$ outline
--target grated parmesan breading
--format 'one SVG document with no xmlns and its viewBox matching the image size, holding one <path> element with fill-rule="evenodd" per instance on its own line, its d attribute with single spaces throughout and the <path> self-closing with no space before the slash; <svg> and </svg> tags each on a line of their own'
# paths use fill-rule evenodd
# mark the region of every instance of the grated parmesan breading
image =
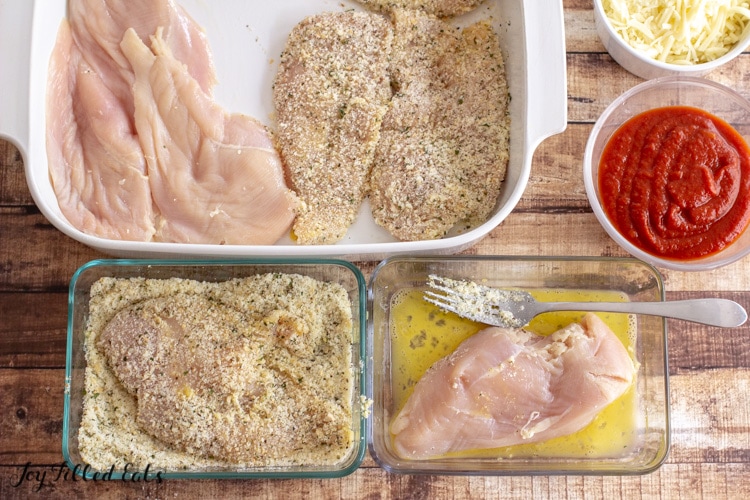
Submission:
<svg viewBox="0 0 750 500">
<path fill-rule="evenodd" d="M 361 3 L 375 10 L 383 12 L 389 12 L 395 9 L 404 8 L 402 9 L 419 10 L 441 17 L 450 17 L 462 14 L 471 11 L 485 0 L 357 0 Z"/>
<path fill-rule="evenodd" d="M 103 470 L 128 464 L 165 470 L 298 465 L 333 465 L 345 459 L 353 448 L 352 409 L 353 376 L 352 353 L 352 314 L 348 295 L 342 286 L 299 275 L 273 273 L 216 283 L 182 279 L 102 278 L 91 288 L 90 315 L 85 337 L 86 360 L 85 393 L 79 439 L 80 456 L 95 469 Z"/>
<path fill-rule="evenodd" d="M 509 157 L 510 119 L 508 109 L 509 97 L 504 64 L 498 37 L 488 21 L 481 21 L 459 31 L 438 18 L 417 11 L 397 10 L 393 12 L 394 44 L 391 66 L 392 82 L 395 91 L 381 129 L 381 139 L 377 146 L 370 181 L 370 199 L 375 222 L 403 241 L 441 239 L 457 224 L 464 223 L 470 228 L 485 221 L 495 207 L 505 175 Z"/>
<path fill-rule="evenodd" d="M 349 11 L 323 13 L 306 18 L 294 27 L 287 40 L 273 88 L 273 99 L 278 118 L 277 145 L 293 188 L 303 203 L 292 228 L 299 244 L 332 244 L 342 239 L 355 219 L 366 193 L 366 185 L 382 120 L 390 97 L 390 88 L 387 76 L 387 54 L 391 46 L 392 31 L 389 22 L 380 15 Z"/>
<path fill-rule="evenodd" d="M 374 221 L 398 239 L 409 241 L 443 238 L 453 229 L 461 231 L 483 223 L 495 208 L 509 159 L 509 96 L 499 39 L 488 19 L 462 29 L 421 10 L 395 8 L 389 2 L 390 22 L 378 14 L 358 12 L 325 13 L 307 18 L 296 26 L 288 38 L 274 86 L 274 101 L 278 117 L 277 142 L 291 185 L 304 204 L 292 228 L 299 244 L 330 244 L 341 240 L 356 217 L 365 196 L 369 196 Z"/>
<path fill-rule="evenodd" d="M 741 0 L 602 0 L 602 7 L 613 29 L 625 42 L 635 49 L 658 61 L 675 64 L 688 65 L 709 62 L 726 54 L 743 36 L 750 27 L 750 1 Z"/>
</svg>

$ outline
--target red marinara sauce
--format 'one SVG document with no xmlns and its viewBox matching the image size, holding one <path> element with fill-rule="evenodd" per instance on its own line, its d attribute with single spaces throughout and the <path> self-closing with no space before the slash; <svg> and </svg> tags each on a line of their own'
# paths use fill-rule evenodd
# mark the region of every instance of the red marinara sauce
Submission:
<svg viewBox="0 0 750 500">
<path fill-rule="evenodd" d="M 684 106 L 668 106 L 647 111 L 633 117 L 616 130 L 606 145 L 599 165 L 598 182 L 604 210 L 612 223 L 624 237 L 646 252 L 670 259 L 687 260 L 708 256 L 721 250 L 738 238 L 750 221 L 750 149 L 744 139 L 733 127 L 716 116 L 696 108 Z"/>
</svg>

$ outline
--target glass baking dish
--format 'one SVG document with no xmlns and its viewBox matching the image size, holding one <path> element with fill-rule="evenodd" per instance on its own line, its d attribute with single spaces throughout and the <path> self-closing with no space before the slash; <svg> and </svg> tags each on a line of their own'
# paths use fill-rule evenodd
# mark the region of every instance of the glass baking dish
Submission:
<svg viewBox="0 0 750 500">
<path fill-rule="evenodd" d="M 365 374 L 368 364 L 365 354 L 365 319 L 366 282 L 360 270 L 348 262 L 333 260 L 303 259 L 252 259 L 254 260 L 210 261 L 129 260 L 100 260 L 89 262 L 76 271 L 70 283 L 62 445 L 65 462 L 75 473 L 91 479 L 110 473 L 108 479 L 129 479 L 135 474 L 148 472 L 142 468 L 137 471 L 115 463 L 112 470 L 95 470 L 85 465 L 79 451 L 78 433 L 81 423 L 85 385 L 84 380 L 87 360 L 84 348 L 84 336 L 89 314 L 89 301 L 92 285 L 102 277 L 129 278 L 186 278 L 199 281 L 220 282 L 259 274 L 274 273 L 298 274 L 341 285 L 347 292 L 351 306 L 352 322 L 351 360 L 352 384 L 351 396 L 353 444 L 344 458 L 333 465 L 316 465 L 277 467 L 234 468 L 230 467 L 187 470 L 171 470 L 160 468 L 158 463 L 150 464 L 149 478 L 154 479 L 158 471 L 160 478 L 244 479 L 249 478 L 289 478 L 310 477 L 323 478 L 340 477 L 351 473 L 359 467 L 365 455 L 365 413 L 362 401 L 365 383 Z"/>
<path fill-rule="evenodd" d="M 627 408 L 631 409 L 625 424 L 620 424 L 617 417 L 608 422 L 604 409 L 591 425 L 610 426 L 611 431 L 629 436 L 617 447 L 611 445 L 621 438 L 609 439 L 610 434 L 591 431 L 591 443 L 569 445 L 561 451 L 550 447 L 529 445 L 446 455 L 432 459 L 412 459 L 399 456 L 393 445 L 390 424 L 410 392 L 404 388 L 422 376 L 414 371 L 414 365 L 422 361 L 429 351 L 421 350 L 419 356 L 402 354 L 431 343 L 439 358 L 451 352 L 439 343 L 437 329 L 426 328 L 406 344 L 397 340 L 395 327 L 401 314 L 406 314 L 416 333 L 419 315 L 437 314 L 413 302 L 408 310 L 400 309 L 405 292 L 425 290 L 429 274 L 476 281 L 489 286 L 524 289 L 534 294 L 564 294 L 565 300 L 582 301 L 598 297 L 621 301 L 664 301 L 664 284 L 658 270 L 636 259 L 461 256 L 455 257 L 393 257 L 381 263 L 371 276 L 369 290 L 369 326 L 368 357 L 371 357 L 373 410 L 368 435 L 370 451 L 376 461 L 386 470 L 397 473 L 484 475 L 573 474 L 644 474 L 657 469 L 667 457 L 670 437 L 669 419 L 666 321 L 660 317 L 618 314 L 600 315 L 605 322 L 623 325 L 631 341 L 630 352 L 637 370 Z M 535 320 L 528 326 L 534 329 Z"/>
</svg>

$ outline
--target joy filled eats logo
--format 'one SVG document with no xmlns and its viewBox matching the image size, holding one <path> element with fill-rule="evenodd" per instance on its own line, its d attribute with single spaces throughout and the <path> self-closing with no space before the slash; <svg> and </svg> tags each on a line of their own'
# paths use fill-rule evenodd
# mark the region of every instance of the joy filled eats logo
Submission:
<svg viewBox="0 0 750 500">
<path fill-rule="evenodd" d="M 27 462 L 18 476 L 11 477 L 11 486 L 18 487 L 25 483 L 34 484 L 34 491 L 39 491 L 45 486 L 49 486 L 60 481 L 80 481 L 87 482 L 110 481 L 117 480 L 136 483 L 154 481 L 161 484 L 163 477 L 163 471 L 152 472 L 150 463 L 142 470 L 137 469 L 130 463 L 126 464 L 121 471 L 113 464 L 107 472 L 93 471 L 89 464 L 76 464 L 72 470 L 64 462 L 58 465 L 48 466 L 34 466 L 31 462 Z"/>
</svg>

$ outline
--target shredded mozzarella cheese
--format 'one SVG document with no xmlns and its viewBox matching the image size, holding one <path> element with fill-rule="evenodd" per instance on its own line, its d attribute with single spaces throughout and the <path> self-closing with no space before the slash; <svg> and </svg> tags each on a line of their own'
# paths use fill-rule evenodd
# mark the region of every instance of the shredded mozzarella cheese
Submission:
<svg viewBox="0 0 750 500">
<path fill-rule="evenodd" d="M 746 0 L 603 0 L 603 9 L 613 28 L 630 46 L 659 61 L 668 63 L 688 65 L 709 62 L 726 54 L 743 36 L 750 27 L 750 3 Z"/>
</svg>

